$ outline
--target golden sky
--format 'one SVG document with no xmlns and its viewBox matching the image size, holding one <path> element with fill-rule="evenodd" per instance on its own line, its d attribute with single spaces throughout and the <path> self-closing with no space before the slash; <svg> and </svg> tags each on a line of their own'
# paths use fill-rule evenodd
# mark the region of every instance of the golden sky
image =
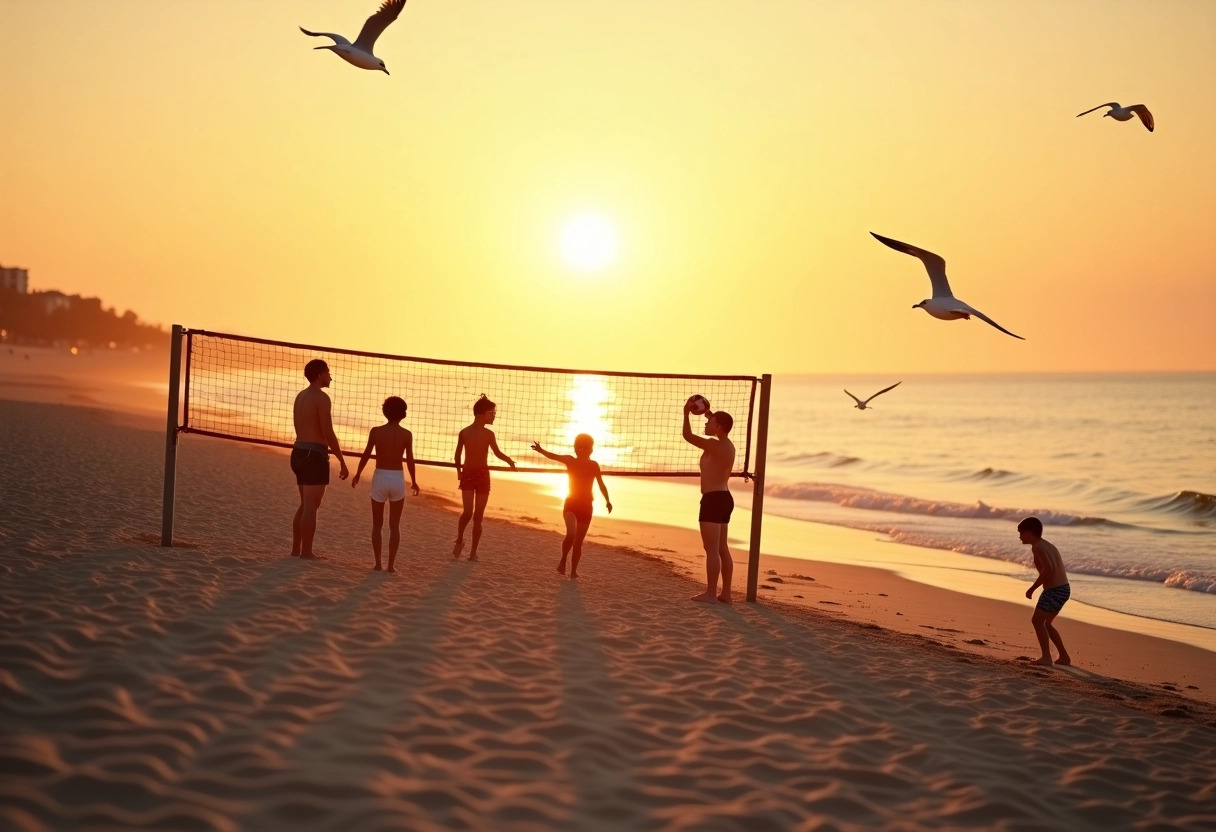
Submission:
<svg viewBox="0 0 1216 832">
<path fill-rule="evenodd" d="M 392 75 L 355 69 L 296 28 L 355 34 L 378 0 L 0 0 L 0 264 L 29 267 L 32 286 L 91 294 L 153 322 L 429 357 L 587 368 L 692 372 L 940 372 L 1216 369 L 1216 3 L 1208 0 L 660 0 L 412 0 L 375 46 Z M 1028 340 L 1016 341 L 979 322 L 939 322 L 911 306 L 930 294 L 921 264 L 872 240 L 870 230 L 936 251 L 947 259 L 954 293 Z M 583 273 L 564 260 L 558 240 L 565 222 L 584 211 L 603 217 L 618 234 L 618 257 L 599 273 Z M 1077 112 L 1111 100 L 1151 107 L 1157 131 Z"/>
</svg>

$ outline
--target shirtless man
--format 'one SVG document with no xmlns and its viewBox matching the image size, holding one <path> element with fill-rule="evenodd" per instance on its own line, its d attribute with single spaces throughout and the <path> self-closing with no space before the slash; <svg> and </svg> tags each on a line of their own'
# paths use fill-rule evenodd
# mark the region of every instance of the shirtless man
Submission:
<svg viewBox="0 0 1216 832">
<path fill-rule="evenodd" d="M 291 555 L 307 559 L 317 559 L 312 550 L 317 514 L 330 478 L 328 450 L 337 456 L 340 466 L 339 478 L 345 481 L 349 473 L 332 425 L 332 403 L 323 389 L 331 384 L 331 375 L 327 364 L 318 358 L 307 363 L 303 372 L 310 385 L 296 395 L 293 412 L 296 439 L 291 454 L 291 467 L 296 476 L 300 494 L 300 505 L 293 519 L 293 538 Z"/>
<path fill-rule="evenodd" d="M 1071 665 L 1071 659 L 1053 622 L 1070 596 L 1070 584 L 1060 553 L 1054 545 L 1042 538 L 1043 524 L 1037 517 L 1027 517 L 1017 525 L 1021 543 L 1031 545 L 1034 564 L 1039 574 L 1038 578 L 1026 592 L 1026 598 L 1031 599 L 1036 588 L 1044 587 L 1031 619 L 1041 650 L 1041 657 L 1034 663 L 1050 667 L 1053 663 L 1050 655 L 1049 640 L 1058 648 L 1059 656 L 1054 664 Z"/>
<path fill-rule="evenodd" d="M 477 561 L 477 550 L 482 531 L 482 521 L 490 490 L 490 472 L 488 466 L 488 452 L 492 450 L 495 455 L 514 469 L 515 462 L 499 450 L 493 432 L 486 427 L 494 422 L 496 414 L 496 405 L 483 394 L 473 406 L 474 422 L 460 431 L 455 454 L 455 461 L 459 485 L 462 495 L 463 509 L 458 522 L 458 534 L 453 550 L 453 559 L 459 559 L 464 544 L 463 537 L 467 525 L 471 518 L 473 523 L 472 544 L 468 560 Z M 462 464 L 462 450 L 465 456 Z"/>
<path fill-rule="evenodd" d="M 700 468 L 701 497 L 699 519 L 702 540 L 706 556 L 707 590 L 692 597 L 691 601 L 731 603 L 731 584 L 733 573 L 733 562 L 728 546 L 728 526 L 734 503 L 728 485 L 737 449 L 728 437 L 734 420 L 726 411 L 708 412 L 703 437 L 695 436 L 688 421 L 693 399 L 689 398 L 684 407 L 683 439 L 702 449 Z M 722 592 L 717 594 L 718 574 L 722 577 Z"/>
<path fill-rule="evenodd" d="M 385 502 L 389 502 L 389 519 L 390 533 L 387 572 L 395 573 L 395 561 L 400 541 L 400 521 L 406 493 L 403 465 L 409 470 L 413 496 L 420 493 L 416 480 L 411 431 L 402 427 L 400 423 L 407 414 L 407 403 L 399 397 L 390 395 L 383 403 L 382 411 L 387 423 L 370 429 L 367 443 L 352 481 L 352 488 L 356 487 L 374 449 L 376 456 L 376 465 L 371 485 L 372 543 L 375 560 L 374 571 L 381 571 L 382 530 Z"/>
</svg>

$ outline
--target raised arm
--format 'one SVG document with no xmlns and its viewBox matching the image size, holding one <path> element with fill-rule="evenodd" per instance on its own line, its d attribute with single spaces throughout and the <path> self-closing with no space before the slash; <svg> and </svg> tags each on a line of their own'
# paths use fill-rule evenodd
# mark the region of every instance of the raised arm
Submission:
<svg viewBox="0 0 1216 832">
<path fill-rule="evenodd" d="M 607 489 L 602 476 L 602 473 L 597 464 L 596 480 L 603 495 L 608 512 L 611 514 L 613 509 Z"/>
<path fill-rule="evenodd" d="M 502 452 L 497 445 L 496 438 L 492 431 L 490 433 L 489 444 L 492 451 L 497 457 L 508 464 L 512 469 L 515 468 L 515 464 L 513 460 Z"/>
<path fill-rule="evenodd" d="M 549 459 L 567 464 L 573 461 L 574 458 L 568 455 L 555 454 L 542 448 L 539 442 L 535 442 L 530 446 L 534 451 Z"/>
<path fill-rule="evenodd" d="M 362 454 L 355 474 L 352 480 L 352 488 L 358 485 L 362 472 L 370 458 L 374 445 L 374 438 L 375 428 L 372 428 L 369 432 L 367 444 Z"/>
<path fill-rule="evenodd" d="M 710 448 L 710 440 L 704 437 L 696 436 L 692 431 L 689 419 L 690 411 L 690 402 L 686 402 L 683 411 L 683 438 L 688 442 L 704 450 Z"/>
<path fill-rule="evenodd" d="M 332 403 L 328 396 L 323 394 L 322 403 L 319 407 L 322 428 L 328 440 L 329 447 L 336 456 L 340 464 L 340 470 L 339 479 L 344 480 L 349 476 L 349 471 L 333 428 L 332 419 Z"/>
<path fill-rule="evenodd" d="M 419 488 L 416 481 L 415 467 L 415 463 L 412 446 L 412 434 L 407 428 L 406 432 L 405 445 L 406 465 L 410 476 L 413 495 L 416 496 L 419 494 Z"/>
</svg>

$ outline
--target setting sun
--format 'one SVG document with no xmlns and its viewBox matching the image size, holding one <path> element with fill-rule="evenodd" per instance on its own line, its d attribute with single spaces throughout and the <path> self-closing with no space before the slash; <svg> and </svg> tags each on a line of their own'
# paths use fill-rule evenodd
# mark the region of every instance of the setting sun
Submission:
<svg viewBox="0 0 1216 832">
<path fill-rule="evenodd" d="M 598 272 L 615 261 L 618 250 L 618 240 L 615 228 L 605 217 L 594 213 L 581 213 L 570 218 L 565 224 L 561 232 L 560 248 L 563 259 L 570 265 L 582 272 Z"/>
</svg>

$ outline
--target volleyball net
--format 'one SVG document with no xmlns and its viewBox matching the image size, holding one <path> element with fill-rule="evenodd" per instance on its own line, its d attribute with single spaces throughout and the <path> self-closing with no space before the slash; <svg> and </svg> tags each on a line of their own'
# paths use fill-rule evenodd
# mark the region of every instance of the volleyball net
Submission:
<svg viewBox="0 0 1216 832">
<path fill-rule="evenodd" d="M 493 428 L 500 449 L 514 460 L 519 471 L 565 471 L 564 466 L 544 458 L 529 447 L 535 441 L 551 452 L 571 454 L 575 435 L 586 433 L 595 440 L 594 454 L 606 475 L 697 477 L 699 452 L 682 439 L 682 407 L 691 394 L 705 395 L 714 411 L 726 411 L 735 419 L 730 435 L 738 450 L 732 476 L 751 477 L 755 453 L 759 376 L 685 375 L 563 369 L 449 361 L 292 343 L 200 330 L 181 329 L 184 338 L 181 411 L 177 431 L 287 448 L 294 444 L 293 404 L 296 394 L 308 384 L 302 372 L 309 360 L 322 359 L 330 368 L 334 429 L 345 456 L 358 457 L 366 444 L 369 429 L 384 422 L 380 406 L 389 395 L 405 399 L 409 411 L 402 425 L 412 431 L 415 461 L 420 465 L 453 466 L 458 432 L 473 421 L 472 405 L 483 393 L 497 404 Z M 702 434 L 705 419 L 691 416 L 694 433 Z"/>
</svg>

